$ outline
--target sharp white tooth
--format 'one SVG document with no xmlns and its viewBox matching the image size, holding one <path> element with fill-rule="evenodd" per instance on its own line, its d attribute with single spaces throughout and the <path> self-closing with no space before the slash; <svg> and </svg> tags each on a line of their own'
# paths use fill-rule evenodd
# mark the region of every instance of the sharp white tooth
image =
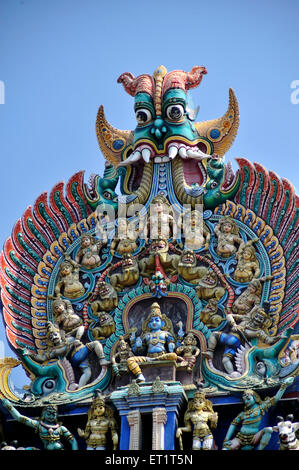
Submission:
<svg viewBox="0 0 299 470">
<path fill-rule="evenodd" d="M 141 152 L 137 150 L 128 158 L 130 158 L 132 162 L 138 161 L 141 157 Z"/>
<path fill-rule="evenodd" d="M 198 149 L 188 149 L 187 151 L 187 155 L 192 158 L 199 160 L 206 158 L 210 157 L 209 156 Z"/>
<path fill-rule="evenodd" d="M 132 153 L 129 158 L 122 162 L 117 165 L 119 166 L 126 166 L 134 162 L 138 161 L 141 157 L 141 152 L 137 151 L 136 151 Z"/>
<path fill-rule="evenodd" d="M 147 148 L 144 148 L 142 151 L 142 156 L 143 160 L 147 163 L 149 163 L 151 155 L 151 151 Z"/>
<path fill-rule="evenodd" d="M 175 158 L 178 152 L 178 150 L 176 146 L 170 146 L 168 149 L 168 155 L 171 160 Z"/>
<path fill-rule="evenodd" d="M 183 158 L 186 159 L 188 157 L 187 152 L 185 147 L 180 147 L 179 151 L 179 155 Z"/>
</svg>

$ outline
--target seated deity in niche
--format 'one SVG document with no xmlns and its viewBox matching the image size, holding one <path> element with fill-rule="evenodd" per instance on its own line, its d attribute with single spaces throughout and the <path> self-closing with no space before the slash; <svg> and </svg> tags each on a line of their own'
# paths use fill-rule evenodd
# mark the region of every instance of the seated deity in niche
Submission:
<svg viewBox="0 0 299 470">
<path fill-rule="evenodd" d="M 136 376 L 136 382 L 144 382 L 145 378 L 140 368 L 139 364 L 146 362 L 152 362 L 158 360 L 162 360 L 183 361 L 183 359 L 178 357 L 175 352 L 176 342 L 171 321 L 165 314 L 162 314 L 159 304 L 156 302 L 152 304 L 150 313 L 142 326 L 143 335 L 136 337 L 134 330 L 130 336 L 131 347 L 133 352 L 137 356 L 129 357 L 127 361 L 128 369 Z M 137 354 L 144 351 L 146 355 L 139 355 Z"/>
<path fill-rule="evenodd" d="M 65 256 L 65 260 L 61 263 L 59 272 L 58 281 L 55 287 L 55 293 L 58 298 L 62 295 L 70 299 L 75 299 L 80 297 L 84 295 L 85 291 L 84 287 L 79 279 L 79 274 L 80 266 L 73 260 L 69 256 Z"/>
<path fill-rule="evenodd" d="M 236 243 L 238 246 L 244 241 L 240 238 L 238 228 L 235 221 L 231 217 L 227 216 L 222 218 L 221 218 L 215 228 L 215 234 L 217 238 L 217 244 L 216 251 L 218 255 L 224 258 L 228 258 L 234 255 L 237 251 Z"/>
<path fill-rule="evenodd" d="M 237 265 L 234 274 L 234 278 L 237 282 L 244 283 L 250 282 L 253 278 L 257 278 L 260 274 L 260 268 L 258 260 L 256 254 L 255 248 L 251 245 L 259 240 L 257 238 L 241 244 L 236 255 Z"/>
</svg>

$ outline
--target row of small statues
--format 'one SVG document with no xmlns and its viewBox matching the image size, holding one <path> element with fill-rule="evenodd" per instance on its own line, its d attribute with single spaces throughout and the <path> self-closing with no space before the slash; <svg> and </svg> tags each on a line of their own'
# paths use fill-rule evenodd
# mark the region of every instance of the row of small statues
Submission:
<svg viewBox="0 0 299 470">
<path fill-rule="evenodd" d="M 152 303 L 151 311 L 143 325 L 144 336 L 136 338 L 135 331 L 131 331 L 130 338 L 131 347 L 121 336 L 118 342 L 118 347 L 110 362 L 105 359 L 103 347 L 100 341 L 96 340 L 84 345 L 81 340 L 84 329 L 81 324 L 74 323 L 67 332 L 51 322 L 47 322 L 47 329 L 48 349 L 38 353 L 32 353 L 25 349 L 24 357 L 29 356 L 35 361 L 42 364 L 50 360 L 68 357 L 73 367 L 78 367 L 81 372 L 79 383 L 75 387 L 80 388 L 87 384 L 91 378 L 92 368 L 89 359 L 90 353 L 94 353 L 102 367 L 111 365 L 116 376 L 125 371 L 132 371 L 139 383 L 145 380 L 138 365 L 141 362 L 156 360 L 173 360 L 178 361 L 190 371 L 192 370 L 200 351 L 196 344 L 196 337 L 190 333 L 184 336 L 184 332 L 181 327 L 178 334 L 181 341 L 177 344 L 170 319 L 163 314 L 158 303 Z M 146 356 L 141 356 L 137 354 L 146 346 Z M 61 305 L 64 301 L 58 299 L 57 306 Z"/>
<path fill-rule="evenodd" d="M 184 365 L 191 372 L 196 362 L 200 352 L 195 335 L 189 332 L 185 335 L 180 321 L 179 324 L 180 328 L 178 332 L 178 344 L 175 343 L 175 337 L 170 319 L 162 313 L 159 305 L 156 301 L 151 307 L 151 311 L 142 327 L 143 335 L 136 338 L 134 330 L 130 335 L 131 348 L 124 339 L 120 338 L 117 353 L 112 357 L 113 370 L 117 374 L 119 369 L 128 369 L 136 376 L 137 380 L 141 382 L 145 380 L 140 368 L 140 363 L 158 360 L 172 360 L 177 362 L 179 366 Z M 231 376 L 237 375 L 234 369 L 233 359 L 238 349 L 243 342 L 257 338 L 266 344 L 273 344 L 281 339 L 282 335 L 270 336 L 267 330 L 272 321 L 263 307 L 256 307 L 247 315 L 227 315 L 228 321 L 231 327 L 231 332 L 227 333 L 219 332 L 213 332 L 209 338 L 207 348 L 203 353 L 208 359 L 212 359 L 218 343 L 225 346 L 222 362 L 225 370 Z M 145 349 L 147 355 L 137 355 Z M 115 362 L 119 357 L 119 365 Z"/>
<path fill-rule="evenodd" d="M 31 356 L 33 360 L 42 364 L 51 359 L 61 359 L 68 356 L 73 367 L 81 369 L 81 376 L 76 388 L 80 388 L 88 383 L 91 377 L 92 370 L 89 358 L 91 352 L 95 353 L 101 367 L 111 366 L 116 376 L 126 371 L 131 371 L 139 383 L 145 381 L 139 364 L 161 360 L 173 360 L 180 366 L 185 366 L 190 373 L 199 357 L 200 350 L 197 346 L 196 336 L 190 332 L 184 333 L 182 322 L 178 322 L 179 330 L 175 335 L 172 322 L 166 315 L 162 313 L 160 305 L 156 302 L 151 305 L 150 312 L 142 326 L 142 335 L 136 337 L 136 329 L 132 328 L 129 334 L 129 344 L 123 337 L 119 338 L 115 352 L 110 361 L 105 359 L 103 347 L 100 341 L 95 340 L 83 345 L 82 338 L 84 331 L 81 318 L 71 310 L 70 312 L 65 311 L 67 305 L 64 300 L 58 299 L 56 305 L 64 319 L 62 321 L 63 329 L 59 328 L 60 322 L 57 316 L 58 325 L 48 321 L 48 349 L 38 353 L 24 352 L 24 356 Z M 228 322 L 231 326 L 231 333 L 213 332 L 208 341 L 207 350 L 202 353 L 211 360 L 218 343 L 223 344 L 226 348 L 222 357 L 223 366 L 227 373 L 231 375 L 235 374 L 233 359 L 244 338 L 248 341 L 257 338 L 267 344 L 272 344 L 279 340 L 281 336 L 270 336 L 267 329 L 272 320 L 262 307 L 256 307 L 247 315 L 227 315 Z"/>
<path fill-rule="evenodd" d="M 192 273 L 188 273 L 178 254 L 168 254 L 169 248 L 169 238 L 159 220 L 164 220 L 160 207 L 160 203 L 156 201 L 157 211 L 148 218 L 148 224 L 154 223 L 159 225 L 148 247 L 148 237 L 145 238 L 149 253 L 149 258 L 144 258 L 142 252 L 138 257 L 142 256 L 139 262 L 132 255 L 138 248 L 136 236 L 136 232 L 128 229 L 126 219 L 119 219 L 119 235 L 114 238 L 110 246 L 110 250 L 112 254 L 116 252 L 122 255 L 122 274 L 116 273 L 111 276 L 111 284 L 119 291 L 126 287 L 136 284 L 140 275 L 144 277 L 156 274 L 156 269 L 154 258 L 159 255 L 163 270 L 169 275 L 180 274 L 185 281 L 195 284 L 205 275 L 207 270 L 203 267 L 195 269 L 194 258 L 191 265 Z M 215 234 L 217 242 L 216 253 L 223 258 L 228 258 L 235 255 L 237 262 L 233 277 L 236 282 L 247 283 L 259 277 L 261 271 L 255 249 L 252 245 L 258 241 L 258 237 L 246 242 L 240 237 L 238 228 L 233 218 L 227 216 L 220 219 L 215 228 Z M 55 290 L 56 295 L 62 295 L 70 299 L 77 299 L 85 294 L 84 286 L 80 281 L 79 274 L 80 268 L 92 269 L 98 267 L 101 263 L 100 251 L 109 241 L 102 229 L 100 241 L 87 232 L 81 236 L 81 245 L 73 260 L 67 255 L 60 266 L 59 278 Z M 206 228 L 201 231 L 198 227 L 199 213 L 194 209 L 190 214 L 189 232 L 184 231 L 185 243 L 185 252 L 190 255 L 203 246 L 207 249 L 211 240 Z M 169 214 L 166 219 L 169 225 Z M 196 241 L 199 236 L 198 245 Z M 175 220 L 171 217 L 172 222 Z"/>
<path fill-rule="evenodd" d="M 110 282 L 106 282 L 102 280 L 98 283 L 96 297 L 91 304 L 92 315 L 96 318 L 91 328 L 94 339 L 105 339 L 115 331 L 114 319 L 108 314 L 118 306 L 118 292 L 135 285 L 138 281 L 140 274 L 147 278 L 151 278 L 149 284 L 155 296 L 159 298 L 159 292 L 165 292 L 170 281 L 164 274 L 172 276 L 178 274 L 181 278 L 194 286 L 199 298 L 206 302 L 201 315 L 201 321 L 211 328 L 217 328 L 225 318 L 218 308 L 218 302 L 225 294 L 225 287 L 219 283 L 219 278 L 216 272 L 212 268 L 204 266 L 197 266 L 197 258 L 193 251 L 187 249 L 180 255 L 168 253 L 169 246 L 167 240 L 161 240 L 152 241 L 149 253 L 149 257 L 141 258 L 139 262 L 129 254 L 123 256 L 121 263 L 122 271 L 114 274 L 108 274 Z M 69 257 L 60 265 L 60 275 L 55 290 L 56 299 L 60 299 L 62 294 L 67 298 L 63 301 L 56 300 L 53 304 L 54 321 L 65 330 L 69 330 L 71 326 L 81 321 L 77 314 L 71 313 L 72 307 L 71 303 L 68 299 L 73 300 L 84 294 L 84 288 L 79 278 L 79 265 Z M 262 283 L 271 277 L 265 277 L 258 279 L 253 279 L 242 293 L 234 302 L 232 307 L 233 313 L 239 315 L 248 314 L 253 307 L 260 304 L 262 292 Z M 157 271 L 157 255 L 161 269 Z M 72 320 L 66 320 L 66 316 L 72 316 Z"/>
<path fill-rule="evenodd" d="M 299 443 L 295 433 L 299 428 L 299 423 L 292 423 L 292 417 L 289 415 L 286 422 L 279 416 L 277 426 L 260 428 L 264 414 L 281 399 L 286 388 L 292 384 L 294 378 L 289 376 L 284 382 L 274 397 L 262 400 L 258 394 L 252 389 L 244 391 L 243 396 L 244 410 L 233 420 L 228 429 L 221 450 L 263 450 L 268 444 L 273 432 L 278 432 L 281 440 L 280 450 L 299 450 Z M 192 433 L 193 437 L 192 450 L 217 450 L 211 429 L 216 429 L 218 421 L 218 415 L 213 409 L 212 402 L 206 398 L 205 393 L 200 390 L 194 393 L 194 398 L 189 401 L 184 417 L 184 426 L 176 428 L 176 436 L 179 441 L 179 447 L 183 450 L 183 433 Z M 58 422 L 58 408 L 54 405 L 47 405 L 43 410 L 40 419 L 32 419 L 20 414 L 8 399 L 1 399 L 2 404 L 16 420 L 34 429 L 41 439 L 45 450 L 60 450 L 64 448 L 64 441 L 67 441 L 73 450 L 78 450 L 78 442 L 74 435 L 64 426 Z M 88 413 L 87 423 L 84 430 L 77 428 L 78 435 L 86 441 L 87 450 L 106 450 L 108 433 L 110 431 L 114 450 L 118 448 L 118 434 L 117 425 L 112 408 L 106 404 L 103 396 L 98 396 L 94 398 Z"/>
<path fill-rule="evenodd" d="M 177 271 L 183 279 L 192 284 L 196 283 L 196 290 L 199 298 L 207 302 L 202 312 L 201 319 L 208 327 L 215 328 L 223 321 L 223 317 L 218 311 L 218 301 L 222 298 L 225 293 L 225 288 L 219 284 L 219 280 L 217 274 L 213 270 L 203 266 L 196 266 L 196 258 L 193 252 L 185 251 L 179 259 Z M 117 307 L 118 303 L 118 298 L 117 291 L 132 283 L 136 283 L 139 277 L 139 272 L 136 261 L 128 256 L 122 263 L 123 274 L 113 274 L 110 278 L 114 286 L 108 282 L 100 281 L 97 287 L 97 296 L 91 304 L 92 315 L 97 318 L 100 325 L 99 329 L 93 331 L 93 335 L 107 337 L 113 333 L 113 322 L 107 314 Z M 234 302 L 232 306 L 233 313 L 241 315 L 246 314 L 255 306 L 260 304 L 262 293 L 262 284 L 268 277 L 257 279 L 253 279 L 242 293 Z M 57 301 L 53 301 L 53 313 L 55 317 L 55 323 L 61 324 L 62 328 L 68 330 L 75 324 L 80 321 L 78 316 L 72 312 L 72 307 L 71 302 L 67 300 L 59 300 L 61 295 L 60 293 L 61 281 L 59 281 L 56 287 Z M 83 287 L 79 280 L 73 280 L 74 272 L 70 261 L 66 261 L 62 263 L 61 270 L 65 276 L 69 276 L 70 288 L 77 290 L 77 283 Z M 163 260 L 169 264 L 172 255 L 165 254 Z M 148 265 L 147 260 L 142 259 L 141 262 Z M 153 257 L 153 262 L 157 253 L 155 249 Z M 71 315 L 73 320 L 66 320 Z M 101 332 L 101 324 L 104 325 Z M 103 328 L 109 325 L 109 328 Z M 68 275 L 64 274 L 69 271 Z M 148 261 L 152 261 L 150 257 Z"/>
</svg>

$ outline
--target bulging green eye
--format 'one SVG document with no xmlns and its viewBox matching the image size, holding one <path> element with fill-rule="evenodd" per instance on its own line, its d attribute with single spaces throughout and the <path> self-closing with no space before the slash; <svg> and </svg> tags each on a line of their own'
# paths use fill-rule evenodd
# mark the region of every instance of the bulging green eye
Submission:
<svg viewBox="0 0 299 470">
<path fill-rule="evenodd" d="M 184 109 L 183 105 L 177 104 L 173 105 L 169 105 L 166 110 L 166 114 L 167 118 L 173 121 L 181 121 L 185 113 L 185 109 Z"/>
<path fill-rule="evenodd" d="M 147 124 L 149 122 L 153 119 L 151 112 L 148 109 L 144 108 L 139 108 L 141 109 L 137 109 L 135 113 L 136 115 L 136 119 L 138 124 L 141 125 Z"/>
<path fill-rule="evenodd" d="M 104 191 L 103 193 L 103 197 L 106 199 L 111 200 L 113 199 L 113 195 L 108 191 Z"/>
</svg>

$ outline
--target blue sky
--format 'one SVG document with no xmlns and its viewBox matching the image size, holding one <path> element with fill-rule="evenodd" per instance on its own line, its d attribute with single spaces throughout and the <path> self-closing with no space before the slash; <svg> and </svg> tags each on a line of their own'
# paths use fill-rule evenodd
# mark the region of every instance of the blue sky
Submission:
<svg viewBox="0 0 299 470">
<path fill-rule="evenodd" d="M 192 91 L 193 102 L 201 107 L 197 119 L 204 120 L 220 117 L 226 111 L 229 86 L 234 89 L 240 105 L 240 129 L 234 144 L 225 158 L 233 162 L 235 157 L 243 157 L 261 164 L 289 180 L 298 188 L 299 170 L 299 104 L 291 103 L 291 83 L 299 79 L 298 48 L 299 1 L 295 0 L 215 0 L 211 2 L 200 0 L 179 1 L 175 0 L 127 1 L 109 0 L 0 0 L 0 81 L 5 85 L 5 104 L 0 104 L 0 146 L 1 168 L 0 203 L 1 224 L 0 229 L 0 246 L 4 243 L 16 221 L 41 192 L 51 189 L 58 181 L 67 180 L 77 171 L 86 169 L 86 180 L 91 173 L 103 173 L 103 160 L 98 147 L 95 131 L 95 120 L 98 106 L 103 103 L 109 122 L 120 129 L 134 129 L 133 100 L 116 81 L 121 72 L 129 71 L 136 76 L 142 73 L 151 73 L 162 63 L 168 70 L 177 69 L 190 70 L 195 65 L 205 65 L 208 71 L 199 88 Z"/>
</svg>

